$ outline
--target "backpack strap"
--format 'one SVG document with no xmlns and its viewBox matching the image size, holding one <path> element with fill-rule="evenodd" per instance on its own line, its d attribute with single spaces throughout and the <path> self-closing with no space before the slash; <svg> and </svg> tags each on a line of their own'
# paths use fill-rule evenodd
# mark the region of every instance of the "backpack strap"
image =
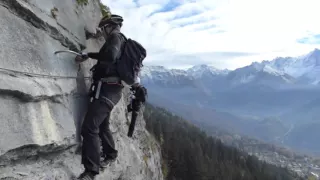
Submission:
<svg viewBox="0 0 320 180">
<path fill-rule="evenodd" d="M 128 40 L 124 34 L 120 32 L 119 34 L 124 38 L 124 41 L 121 47 L 122 48 L 116 60 L 116 62 L 120 59 L 123 53 L 125 48 L 126 42 Z"/>
<path fill-rule="evenodd" d="M 122 33 L 121 32 L 119 33 L 125 40 L 126 42 L 128 40 L 126 36 Z"/>
</svg>

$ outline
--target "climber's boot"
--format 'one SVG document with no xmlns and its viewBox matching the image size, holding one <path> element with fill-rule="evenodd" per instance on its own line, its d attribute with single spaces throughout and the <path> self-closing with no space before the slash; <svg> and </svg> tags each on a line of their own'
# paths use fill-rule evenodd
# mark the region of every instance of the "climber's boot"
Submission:
<svg viewBox="0 0 320 180">
<path fill-rule="evenodd" d="M 115 162 L 116 158 L 106 158 L 108 157 L 104 158 L 105 159 L 101 161 L 100 164 L 100 168 L 105 168 L 110 164 L 114 162 Z"/>
<path fill-rule="evenodd" d="M 84 171 L 78 178 L 78 180 L 94 180 L 95 178 L 95 174 L 87 171 Z"/>
</svg>

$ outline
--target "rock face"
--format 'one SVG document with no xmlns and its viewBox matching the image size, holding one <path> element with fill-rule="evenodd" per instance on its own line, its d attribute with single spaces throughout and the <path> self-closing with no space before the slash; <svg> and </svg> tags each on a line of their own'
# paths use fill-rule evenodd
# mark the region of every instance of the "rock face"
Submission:
<svg viewBox="0 0 320 180">
<path fill-rule="evenodd" d="M 93 59 L 79 65 L 74 62 L 74 55 L 63 53 L 54 56 L 54 51 L 70 49 L 76 51 L 98 51 L 104 41 L 100 39 L 86 39 L 86 32 L 93 33 L 101 17 L 99 0 L 90 0 L 87 5 L 79 5 L 76 0 L 71 1 L 59 0 L 0 0 L 0 97 L 0 179 L 55 179 L 68 180 L 84 171 L 80 161 L 81 156 L 76 153 L 77 145 L 80 140 L 79 130 L 87 105 L 88 99 L 86 95 L 90 82 L 90 68 L 95 63 Z M 153 180 L 162 179 L 160 147 L 144 128 L 145 124 L 141 113 L 136 126 L 133 139 L 127 138 L 128 123 L 130 115 L 125 113 L 128 89 L 124 88 L 123 97 L 114 109 L 111 118 L 111 127 L 119 154 L 118 159 L 99 175 L 97 179 L 112 180 L 110 179 Z"/>
</svg>

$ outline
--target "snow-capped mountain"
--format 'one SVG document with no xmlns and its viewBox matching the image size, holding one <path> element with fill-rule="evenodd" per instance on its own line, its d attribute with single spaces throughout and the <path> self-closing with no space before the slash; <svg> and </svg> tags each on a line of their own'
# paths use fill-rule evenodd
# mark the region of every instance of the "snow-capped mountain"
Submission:
<svg viewBox="0 0 320 180">
<path fill-rule="evenodd" d="M 142 68 L 141 75 L 142 82 L 146 84 L 154 84 L 164 86 L 192 86 L 195 79 L 188 75 L 187 71 L 176 69 L 166 69 L 165 67 L 161 66 L 146 66 Z"/>
<path fill-rule="evenodd" d="M 229 70 L 225 69 L 226 70 L 222 70 L 215 68 L 215 67 L 202 64 L 203 65 L 197 65 L 190 68 L 186 70 L 187 74 L 190 76 L 195 78 L 196 79 L 207 77 L 213 77 L 221 75 L 227 75 L 229 72 Z"/>
<path fill-rule="evenodd" d="M 153 78 L 163 78 L 163 76 L 188 76 L 193 79 L 197 79 L 206 76 L 206 77 L 211 76 L 209 77 L 221 75 L 226 75 L 231 71 L 226 69 L 222 70 L 216 68 L 212 66 L 201 64 L 202 65 L 197 65 L 190 68 L 186 70 L 174 69 L 168 69 L 162 66 L 147 66 L 143 67 L 141 74 L 142 77 L 145 78 L 147 77 L 152 79 Z M 157 77 L 152 77 L 152 76 L 156 76 Z"/>
<path fill-rule="evenodd" d="M 271 86 L 269 87 L 275 86 L 291 84 L 295 83 L 296 79 L 293 77 L 282 71 L 279 71 L 271 66 L 267 64 L 254 62 L 250 65 L 242 68 L 237 69 L 229 73 L 227 77 L 226 78 L 227 80 L 232 86 L 241 85 L 255 84 L 264 85 Z"/>
<path fill-rule="evenodd" d="M 320 79 L 320 49 L 316 49 L 305 55 L 298 57 L 278 57 L 271 61 L 263 61 L 260 63 L 255 62 L 248 66 L 234 70 L 228 75 L 230 79 L 234 78 L 233 81 L 234 84 L 249 83 L 255 81 L 262 83 L 267 81 L 272 84 L 278 83 L 283 84 L 300 84 L 319 85 Z"/>
<path fill-rule="evenodd" d="M 275 59 L 271 61 L 263 61 L 261 64 L 267 65 L 277 70 L 277 71 L 285 73 L 300 80 L 300 82 L 303 82 L 314 85 L 319 84 L 320 80 L 320 50 L 318 49 L 314 49 L 314 50 L 307 54 L 299 57 L 288 57 L 282 58 L 280 57 Z"/>
<path fill-rule="evenodd" d="M 205 87 L 210 89 L 218 87 L 222 89 L 239 86 L 259 85 L 272 86 L 278 86 L 282 84 L 292 84 L 296 82 L 295 78 L 281 71 L 279 71 L 269 65 L 261 63 L 252 63 L 251 65 L 231 71 L 227 70 L 220 70 L 214 67 L 206 65 L 198 65 L 190 68 L 186 70 L 170 69 L 160 66 L 148 66 L 144 67 L 141 73 L 142 78 L 142 82 L 146 84 L 155 84 L 163 86 L 164 85 L 169 87 L 173 85 L 176 86 L 182 85 L 184 86 L 188 85 L 194 86 L 195 84 L 198 86 Z"/>
<path fill-rule="evenodd" d="M 226 70 L 221 70 L 216 68 L 212 66 L 204 65 L 197 65 L 190 68 L 186 70 L 174 69 L 168 69 L 162 66 L 144 66 L 141 72 L 142 82 L 146 84 L 154 84 L 164 86 L 173 86 L 171 85 L 177 86 L 179 85 L 188 86 L 188 84 L 192 87 L 197 86 L 201 86 L 201 83 L 210 83 L 221 78 L 226 76 L 230 71 L 225 69 Z"/>
<path fill-rule="evenodd" d="M 270 61 L 254 62 L 250 65 L 232 71 L 226 70 L 221 70 L 211 66 L 205 65 L 197 65 L 186 70 L 168 69 L 161 66 L 150 66 L 144 67 L 142 74 L 143 81 L 146 83 L 157 82 L 157 83 L 161 82 L 165 84 L 177 84 L 198 81 L 205 83 L 217 83 L 221 86 L 230 86 L 249 85 L 256 84 L 268 86 L 279 86 L 308 84 L 309 85 L 320 85 L 320 49 L 316 49 L 307 54 L 299 57 L 279 57 Z"/>
</svg>

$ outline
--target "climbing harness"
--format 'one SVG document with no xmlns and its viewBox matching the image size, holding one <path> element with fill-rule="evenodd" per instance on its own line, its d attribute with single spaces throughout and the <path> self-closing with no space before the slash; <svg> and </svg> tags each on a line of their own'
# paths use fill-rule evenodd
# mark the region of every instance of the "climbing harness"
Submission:
<svg viewBox="0 0 320 180">
<path fill-rule="evenodd" d="M 90 96 L 90 101 L 91 103 L 94 99 L 98 99 L 102 98 L 103 99 L 108 102 L 112 104 L 113 107 L 114 105 L 114 104 L 111 100 L 106 97 L 103 96 L 101 97 L 100 96 L 101 87 L 103 83 L 117 85 L 123 86 L 119 77 L 108 77 L 106 78 L 102 78 L 99 80 L 95 82 L 97 83 L 92 83 L 91 86 L 90 91 L 91 89 Z"/>
</svg>

